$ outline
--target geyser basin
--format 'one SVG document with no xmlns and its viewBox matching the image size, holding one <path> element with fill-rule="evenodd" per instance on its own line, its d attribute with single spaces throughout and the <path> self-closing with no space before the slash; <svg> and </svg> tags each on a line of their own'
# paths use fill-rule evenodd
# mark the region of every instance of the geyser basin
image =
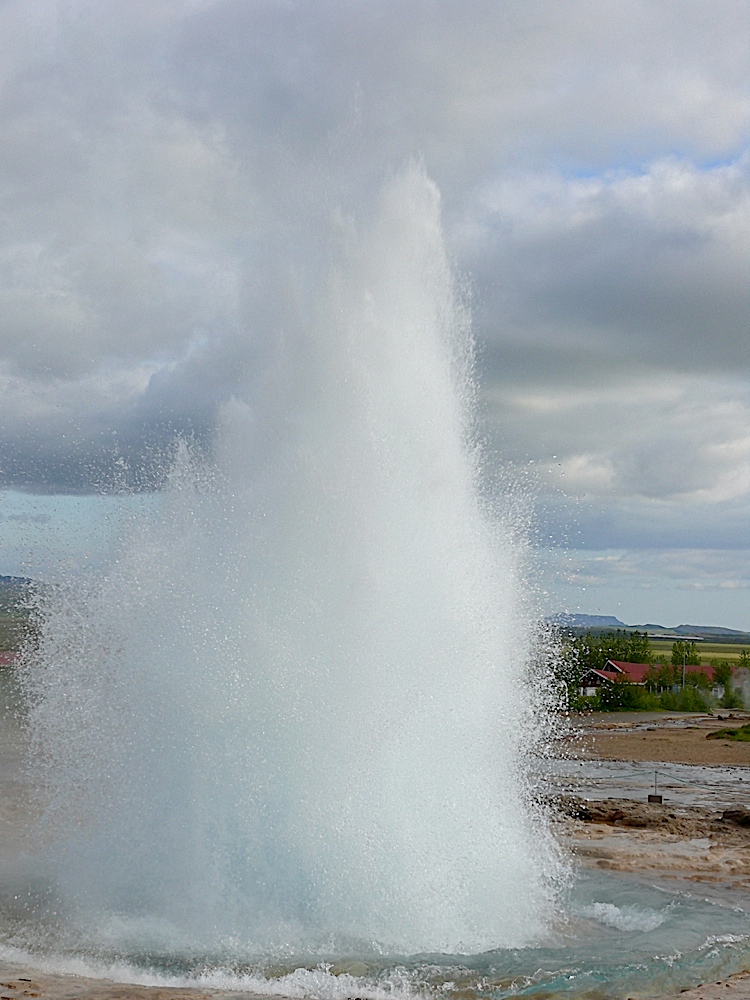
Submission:
<svg viewBox="0 0 750 1000">
<path fill-rule="evenodd" d="M 681 988 L 714 981 L 747 967 L 750 956 L 747 898 L 743 905 L 736 892 L 714 890 L 708 899 L 703 887 L 678 888 L 674 882 L 658 888 L 615 873 L 582 873 L 563 907 L 567 914 L 544 945 L 519 949 L 501 948 L 478 955 L 379 955 L 370 950 L 336 950 L 323 944 L 317 954 L 276 956 L 265 960 L 243 954 L 240 946 L 228 944 L 221 950 L 207 951 L 180 939 L 157 921 L 111 918 L 90 937 L 79 928 L 74 938 L 68 925 L 27 927 L 4 920 L 1 930 L 4 941 L 22 943 L 22 949 L 0 945 L 0 959 L 26 963 L 32 976 L 34 968 L 160 986 L 200 986 L 282 996 L 326 1000 L 412 1000 L 416 997 L 450 1000 L 478 1000 L 523 995 L 616 998 L 677 995 Z M 30 940 L 36 944 L 34 955 L 25 950 Z"/>
<path fill-rule="evenodd" d="M 345 245 L 320 290 L 289 292 L 283 327 L 249 335 L 246 390 L 223 408 L 210 458 L 182 447 L 157 512 L 132 523 L 106 573 L 59 588 L 43 607 L 41 643 L 23 667 L 36 779 L 48 801 L 42 836 L 58 913 L 90 943 L 115 947 L 117 926 L 215 954 L 228 947 L 246 956 L 275 954 L 468 953 L 527 945 L 543 937 L 554 906 L 559 854 L 543 819 L 530 805 L 524 766 L 535 704 L 525 678 L 531 635 L 525 591 L 518 569 L 522 549 L 507 519 L 489 516 L 479 491 L 480 469 L 474 434 L 471 336 L 442 246 L 438 191 L 416 166 L 386 185 L 377 216 L 363 236 L 339 235 Z"/>
</svg>

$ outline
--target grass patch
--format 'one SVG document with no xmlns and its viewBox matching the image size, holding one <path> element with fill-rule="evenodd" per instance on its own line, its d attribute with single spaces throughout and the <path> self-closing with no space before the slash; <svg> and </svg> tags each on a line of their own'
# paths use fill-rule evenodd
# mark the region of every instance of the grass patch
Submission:
<svg viewBox="0 0 750 1000">
<path fill-rule="evenodd" d="M 706 739 L 726 739 L 745 742 L 750 742 L 750 724 L 746 724 L 739 727 L 734 727 L 722 729 L 708 734 Z"/>
</svg>

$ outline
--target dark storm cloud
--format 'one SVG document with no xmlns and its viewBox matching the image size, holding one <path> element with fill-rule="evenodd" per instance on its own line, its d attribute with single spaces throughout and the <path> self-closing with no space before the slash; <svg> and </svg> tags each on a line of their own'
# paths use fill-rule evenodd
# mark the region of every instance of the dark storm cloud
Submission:
<svg viewBox="0 0 750 1000">
<path fill-rule="evenodd" d="M 417 154 L 443 191 L 446 231 L 458 267 L 472 281 L 486 420 L 503 458 L 542 465 L 554 454 L 566 468 L 569 491 L 639 506 L 644 498 L 696 498 L 707 475 L 721 487 L 709 504 L 744 495 L 746 386 L 736 375 L 747 362 L 748 97 L 747 3 L 570 1 L 535 0 L 522 4 L 435 2 L 133 2 L 116 7 L 95 2 L 12 0 L 0 8 L 0 123 L 4 137 L 0 213 L 0 471 L 5 483 L 31 490 L 107 490 L 157 485 L 176 433 L 209 441 L 217 405 L 258 378 L 278 331 L 294 324 L 328 269 L 338 228 L 368 217 L 384 177 Z M 596 394 L 605 380 L 619 387 L 617 416 Z M 668 473 L 655 442 L 691 460 Z M 608 528 L 586 530 L 602 540 L 620 530 Z"/>
</svg>

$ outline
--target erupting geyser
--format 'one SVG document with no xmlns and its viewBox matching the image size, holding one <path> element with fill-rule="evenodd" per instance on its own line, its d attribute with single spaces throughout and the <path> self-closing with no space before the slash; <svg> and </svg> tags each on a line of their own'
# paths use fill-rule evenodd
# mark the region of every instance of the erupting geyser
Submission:
<svg viewBox="0 0 750 1000">
<path fill-rule="evenodd" d="M 530 640 L 513 534 L 490 519 L 479 495 L 478 451 L 473 444 L 472 341 L 443 247 L 438 192 L 417 166 L 387 184 L 376 220 L 365 235 L 353 236 L 313 305 L 282 330 L 243 394 L 222 408 L 211 458 L 183 446 L 157 508 L 129 526 L 106 573 L 59 589 L 46 603 L 40 648 L 24 667 L 37 774 L 49 796 L 45 827 L 59 899 L 71 924 L 115 935 L 114 926 L 252 954 L 381 948 L 405 952 L 472 951 L 528 943 L 542 932 L 550 901 L 555 852 L 551 837 L 527 800 L 522 759 L 531 698 L 522 680 Z"/>
</svg>

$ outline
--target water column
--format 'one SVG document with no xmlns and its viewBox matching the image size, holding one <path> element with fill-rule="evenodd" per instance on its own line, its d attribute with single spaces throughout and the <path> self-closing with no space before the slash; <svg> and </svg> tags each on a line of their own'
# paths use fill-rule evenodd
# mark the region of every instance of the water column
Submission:
<svg viewBox="0 0 750 1000">
<path fill-rule="evenodd" d="M 480 455 L 474 436 L 473 344 L 443 243 L 438 190 L 418 166 L 409 166 L 385 186 L 374 221 L 348 237 L 337 262 L 291 328 L 273 331 L 265 366 L 219 414 L 213 452 L 208 457 L 182 445 L 157 512 L 134 519 L 106 573 L 57 592 L 45 605 L 41 646 L 26 667 L 37 768 L 51 798 L 45 825 L 58 887 L 73 926 L 152 941 L 159 937 L 175 947 L 232 948 L 248 955 L 295 951 L 471 952 L 532 942 L 542 933 L 551 905 L 558 855 L 542 817 L 530 804 L 523 763 L 533 698 L 525 679 L 531 629 L 517 536 L 504 521 L 490 518 L 480 494 Z"/>
</svg>

